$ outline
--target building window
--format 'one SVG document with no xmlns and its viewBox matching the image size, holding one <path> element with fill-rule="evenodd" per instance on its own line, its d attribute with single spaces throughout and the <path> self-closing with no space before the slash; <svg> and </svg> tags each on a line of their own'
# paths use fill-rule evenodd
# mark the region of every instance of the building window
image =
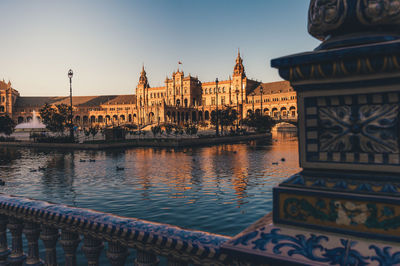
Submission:
<svg viewBox="0 0 400 266">
<path fill-rule="evenodd" d="M 202 105 L 205 106 L 206 106 L 206 99 L 203 99 L 202 101 Z"/>
<path fill-rule="evenodd" d="M 224 105 L 225 103 L 225 96 L 221 96 L 221 105 Z"/>
<path fill-rule="evenodd" d="M 211 100 L 211 105 L 215 105 L 216 104 L 215 97 L 212 97 Z"/>
</svg>

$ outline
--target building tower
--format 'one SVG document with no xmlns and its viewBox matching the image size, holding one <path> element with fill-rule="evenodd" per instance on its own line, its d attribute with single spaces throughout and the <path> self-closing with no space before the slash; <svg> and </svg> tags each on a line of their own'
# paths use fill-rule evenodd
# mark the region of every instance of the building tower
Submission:
<svg viewBox="0 0 400 266">
<path fill-rule="evenodd" d="M 237 89 L 239 91 L 240 95 L 239 99 L 238 99 L 240 106 L 240 110 L 238 110 L 241 115 L 242 118 L 243 116 L 243 109 L 244 99 L 246 99 L 246 89 L 245 91 L 246 83 L 246 76 L 243 61 L 240 55 L 240 51 L 238 49 L 238 54 L 236 60 L 236 65 L 235 63 L 232 79 L 233 92 L 236 93 Z"/>
<path fill-rule="evenodd" d="M 148 97 L 148 88 L 150 87 L 148 81 L 147 77 L 146 72 L 143 64 L 138 84 L 136 90 L 137 98 L 138 96 L 137 102 L 139 102 L 138 111 L 139 109 L 139 118 L 140 124 L 147 123 L 147 117 Z"/>
</svg>

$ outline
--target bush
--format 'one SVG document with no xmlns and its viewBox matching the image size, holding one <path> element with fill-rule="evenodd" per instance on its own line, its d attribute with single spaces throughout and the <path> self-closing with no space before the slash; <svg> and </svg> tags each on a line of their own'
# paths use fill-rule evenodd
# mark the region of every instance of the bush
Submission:
<svg viewBox="0 0 400 266">
<path fill-rule="evenodd" d="M 260 133 L 264 133 L 270 131 L 271 129 L 275 124 L 275 122 L 271 117 L 258 114 L 259 113 L 254 114 L 252 112 L 249 116 L 244 119 L 243 124 L 253 128 L 255 128 L 256 132 Z"/>
<path fill-rule="evenodd" d="M 165 132 L 168 134 L 166 135 L 170 135 L 171 134 L 174 127 L 172 124 L 166 124 L 165 127 Z"/>
<path fill-rule="evenodd" d="M 120 127 L 114 127 L 105 130 L 105 139 L 106 141 L 117 140 L 125 140 L 125 135 L 126 137 L 127 132 L 124 128 Z M 88 129 L 89 134 L 91 134 L 89 130 Z M 86 132 L 85 133 L 86 135 Z"/>
<path fill-rule="evenodd" d="M 3 115 L 5 116 L 0 116 L 0 133 L 3 133 L 7 135 L 11 135 L 14 130 L 14 129 L 16 125 L 14 121 L 7 115 Z"/>
<path fill-rule="evenodd" d="M 124 127 L 130 130 L 134 130 L 138 129 L 138 125 L 134 124 L 126 124 Z"/>
<path fill-rule="evenodd" d="M 160 126 L 154 126 L 150 128 L 152 129 L 151 130 L 154 136 L 156 136 L 158 134 L 162 134 L 162 131 Z"/>
<path fill-rule="evenodd" d="M 0 136 L 0 142 L 15 142 L 15 138 L 13 137 L 8 137 Z"/>
<path fill-rule="evenodd" d="M 193 124 L 191 125 L 186 125 L 185 130 L 186 134 L 189 135 L 193 135 L 197 134 L 198 130 L 197 126 Z"/>
<path fill-rule="evenodd" d="M 35 142 L 40 143 L 75 143 L 74 139 L 73 141 L 69 136 L 49 136 L 37 134 L 33 134 L 32 133 L 31 138 L 33 138 Z"/>
</svg>

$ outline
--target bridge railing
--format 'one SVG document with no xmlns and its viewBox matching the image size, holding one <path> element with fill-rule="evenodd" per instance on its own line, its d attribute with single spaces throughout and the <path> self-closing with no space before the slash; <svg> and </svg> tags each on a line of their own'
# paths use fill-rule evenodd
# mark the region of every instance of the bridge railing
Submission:
<svg viewBox="0 0 400 266">
<path fill-rule="evenodd" d="M 99 258 L 106 244 L 107 248 L 106 255 L 111 265 L 125 265 L 130 249 L 136 249 L 135 265 L 149 266 L 158 264 L 160 256 L 166 257 L 169 265 L 223 265 L 230 264 L 228 255 L 223 253 L 220 248 L 223 243 L 230 239 L 229 237 L 198 231 L 184 229 L 171 225 L 149 222 L 133 218 L 126 218 L 86 209 L 76 208 L 68 206 L 23 198 L 4 195 L 0 195 L 0 265 L 57 265 L 57 256 L 56 245 L 58 240 L 64 251 L 65 265 L 76 265 L 76 257 L 78 244 L 83 241 L 82 250 L 87 260 L 87 265 L 99 265 Z M 45 248 L 45 258 L 39 258 L 39 239 L 41 239 Z M 7 243 L 7 228 L 11 234 L 12 242 L 11 249 Z M 23 234 L 27 241 L 27 254 L 23 249 Z"/>
</svg>

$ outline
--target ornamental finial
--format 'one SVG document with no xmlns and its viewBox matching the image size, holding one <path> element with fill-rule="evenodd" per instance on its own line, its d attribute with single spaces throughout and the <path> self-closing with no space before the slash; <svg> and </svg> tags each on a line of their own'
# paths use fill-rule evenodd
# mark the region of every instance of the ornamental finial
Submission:
<svg viewBox="0 0 400 266">
<path fill-rule="evenodd" d="M 342 46 L 357 45 L 355 44 L 385 41 L 389 39 L 400 39 L 400 0 L 311 0 L 308 15 L 308 31 L 312 36 L 325 42 L 322 46 L 327 49 Z"/>
</svg>

